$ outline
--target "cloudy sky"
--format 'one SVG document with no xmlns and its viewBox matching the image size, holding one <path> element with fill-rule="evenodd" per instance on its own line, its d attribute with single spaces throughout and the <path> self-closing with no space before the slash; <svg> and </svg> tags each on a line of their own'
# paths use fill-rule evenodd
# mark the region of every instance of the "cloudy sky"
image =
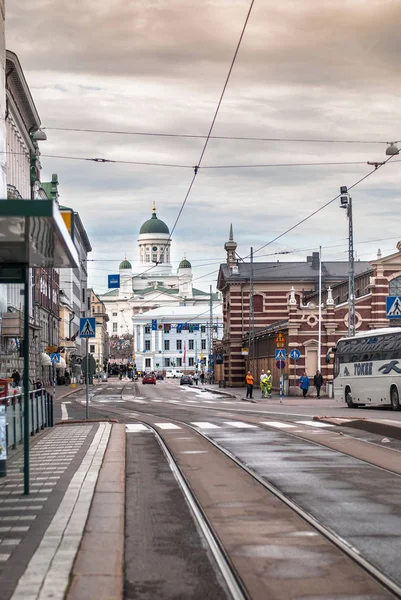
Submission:
<svg viewBox="0 0 401 600">
<path fill-rule="evenodd" d="M 203 139 L 60 131 L 49 128 L 74 128 L 203 136 L 208 132 L 249 6 L 249 0 L 116 0 L 107 3 L 96 0 L 35 0 L 7 0 L 7 47 L 18 54 L 49 140 L 41 145 L 42 154 L 87 158 L 98 157 L 115 160 L 175 164 L 181 167 L 144 166 L 131 164 L 99 164 L 81 160 L 42 158 L 44 181 L 57 172 L 60 183 L 61 202 L 80 212 L 92 244 L 90 282 L 99 293 L 107 289 L 107 273 L 115 272 L 125 253 L 135 263 L 139 226 L 149 217 L 154 199 L 159 217 L 172 227 L 185 196 L 203 145 Z M 365 163 L 385 160 L 386 142 L 401 139 L 401 82 L 399 65 L 401 52 L 401 2 L 393 0 L 256 0 L 213 132 L 217 136 L 274 138 L 282 141 L 210 140 L 202 166 L 226 168 L 200 170 L 173 237 L 174 268 L 185 253 L 192 263 L 197 286 L 205 288 L 216 281 L 213 273 L 225 255 L 223 247 L 232 221 L 240 256 L 247 256 L 250 247 L 260 248 L 337 195 L 340 185 L 350 186 L 373 169 Z M 361 260 L 373 259 L 379 246 L 385 254 L 393 251 L 400 236 L 398 215 L 401 164 L 396 159 L 369 177 L 353 190 L 356 251 Z M 347 259 L 347 219 L 336 201 L 315 216 L 255 255 L 258 260 L 301 260 L 321 245 L 324 259 Z M 354 163 L 360 164 L 293 166 L 302 163 Z M 283 251 L 296 251 L 283 256 L 262 256 Z M 244 165 L 274 165 L 247 169 Z"/>
</svg>

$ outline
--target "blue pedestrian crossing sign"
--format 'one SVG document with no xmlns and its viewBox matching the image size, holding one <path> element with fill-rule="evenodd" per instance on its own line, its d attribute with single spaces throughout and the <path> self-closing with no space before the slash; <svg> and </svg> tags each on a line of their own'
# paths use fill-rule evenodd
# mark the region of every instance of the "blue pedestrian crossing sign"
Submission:
<svg viewBox="0 0 401 600">
<path fill-rule="evenodd" d="M 299 359 L 301 355 L 300 351 L 297 349 L 293 349 L 290 353 L 290 358 L 294 360 L 295 361 Z"/>
<path fill-rule="evenodd" d="M 80 319 L 80 329 L 79 338 L 91 338 L 96 336 L 96 317 L 84 317 Z"/>
<path fill-rule="evenodd" d="M 276 349 L 275 352 L 275 357 L 276 361 L 286 360 L 286 350 L 284 349 Z"/>
<path fill-rule="evenodd" d="M 50 354 L 50 359 L 53 364 L 56 363 L 60 363 L 60 354 L 54 352 Z"/>
<path fill-rule="evenodd" d="M 387 296 L 386 301 L 386 317 L 389 319 L 401 319 L 401 297 L 397 296 Z"/>
</svg>

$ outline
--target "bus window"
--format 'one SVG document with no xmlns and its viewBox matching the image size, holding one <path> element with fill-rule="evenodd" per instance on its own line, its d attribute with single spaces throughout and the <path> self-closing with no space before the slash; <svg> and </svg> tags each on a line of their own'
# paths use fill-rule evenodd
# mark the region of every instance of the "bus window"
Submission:
<svg viewBox="0 0 401 600">
<path fill-rule="evenodd" d="M 334 370 L 333 375 L 335 379 L 339 374 L 340 367 L 340 363 L 339 356 L 337 355 L 335 355 L 334 362 Z"/>
</svg>

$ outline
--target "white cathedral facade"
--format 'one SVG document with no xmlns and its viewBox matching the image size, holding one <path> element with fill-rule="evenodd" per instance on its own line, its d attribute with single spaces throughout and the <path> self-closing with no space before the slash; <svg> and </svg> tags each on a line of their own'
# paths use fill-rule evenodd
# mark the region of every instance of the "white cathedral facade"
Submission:
<svg viewBox="0 0 401 600">
<path fill-rule="evenodd" d="M 107 325 L 110 338 L 110 356 L 113 361 L 113 345 L 120 343 L 121 352 L 114 352 L 115 357 L 128 358 L 128 342 L 125 345 L 127 352 L 123 352 L 124 340 L 133 335 L 133 345 L 131 349 L 139 369 L 145 367 L 145 358 L 140 358 L 143 352 L 159 353 L 165 348 L 156 348 L 155 336 L 151 337 L 150 349 L 145 336 L 151 326 L 152 312 L 158 308 L 158 330 L 169 324 L 171 311 L 174 307 L 175 321 L 179 315 L 179 306 L 183 308 L 183 323 L 189 307 L 193 307 L 192 322 L 196 321 L 197 313 L 201 315 L 199 322 L 205 323 L 210 302 L 210 294 L 194 287 L 191 263 L 184 257 L 175 273 L 171 263 L 171 242 L 169 229 L 165 222 L 158 218 L 154 205 L 151 218 L 144 222 L 140 229 L 138 239 L 138 263 L 134 269 L 129 261 L 125 259 L 119 264 L 120 288 L 110 290 L 99 297 L 104 304 L 109 318 Z M 221 298 L 218 292 L 212 295 L 212 302 L 216 317 L 221 319 Z M 146 322 L 146 314 L 150 310 L 150 323 Z"/>
</svg>

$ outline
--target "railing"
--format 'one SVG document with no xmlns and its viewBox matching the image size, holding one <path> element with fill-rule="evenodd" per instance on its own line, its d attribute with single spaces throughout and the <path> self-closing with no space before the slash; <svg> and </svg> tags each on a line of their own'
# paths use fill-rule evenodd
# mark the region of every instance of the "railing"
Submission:
<svg viewBox="0 0 401 600">
<path fill-rule="evenodd" d="M 29 427 L 30 435 L 33 436 L 38 433 L 46 427 L 51 427 L 54 425 L 53 404 L 53 397 L 44 389 L 29 391 Z M 7 448 L 16 449 L 18 444 L 23 443 L 24 431 L 24 401 L 23 394 L 17 393 L 0 399 L 0 403 L 6 407 L 6 426 Z"/>
</svg>

